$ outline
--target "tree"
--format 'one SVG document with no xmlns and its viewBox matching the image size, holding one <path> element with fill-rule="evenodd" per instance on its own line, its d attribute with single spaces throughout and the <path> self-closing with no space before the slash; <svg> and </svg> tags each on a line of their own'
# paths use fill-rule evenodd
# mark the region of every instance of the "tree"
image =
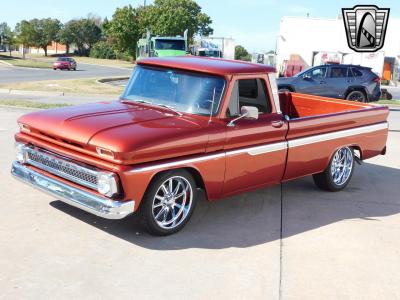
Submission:
<svg viewBox="0 0 400 300">
<path fill-rule="evenodd" d="M 7 23 L 3 22 L 5 23 L 0 23 L 0 40 L 1 44 L 8 45 L 8 47 L 11 57 L 11 52 L 14 46 L 16 45 L 15 34 L 7 24 Z"/>
<path fill-rule="evenodd" d="M 193 0 L 155 0 L 153 5 L 147 7 L 142 12 L 149 15 L 144 19 L 151 20 L 150 24 L 150 28 L 154 34 L 170 36 L 182 35 L 185 30 L 188 29 L 188 37 L 190 41 L 195 34 L 205 35 L 206 36 L 212 34 L 213 30 L 210 26 L 212 22 L 210 17 L 201 11 L 201 7 Z"/>
<path fill-rule="evenodd" d="M 237 45 L 235 48 L 235 59 L 238 60 L 250 61 L 251 59 L 251 57 L 247 50 L 242 46 L 241 45 Z"/>
<path fill-rule="evenodd" d="M 80 19 L 76 20 L 72 20 L 66 23 L 64 27 L 60 32 L 58 37 L 60 42 L 66 45 L 68 53 L 69 51 L 70 45 L 74 44 L 77 48 L 78 54 L 83 55 L 88 54 L 95 43 L 96 43 L 102 39 L 102 32 L 100 27 L 96 25 L 94 20 L 90 19 Z"/>
<path fill-rule="evenodd" d="M 28 47 L 35 46 L 36 34 L 33 26 L 29 21 L 23 20 L 22 21 L 16 24 L 15 30 L 17 41 L 18 42 L 23 45 L 23 59 L 25 59 L 25 49 Z"/>
<path fill-rule="evenodd" d="M 90 19 L 82 19 L 80 24 L 82 31 L 83 36 L 83 40 L 85 44 L 88 48 L 89 54 L 94 44 L 95 44 L 101 40 L 102 36 L 102 31 L 100 27 L 96 25 L 94 20 Z"/>
<path fill-rule="evenodd" d="M 141 36 L 140 29 L 138 25 L 138 21 L 137 10 L 130 5 L 121 8 L 117 8 L 110 21 L 104 22 L 103 26 L 107 37 L 110 43 L 114 45 L 115 50 L 119 52 L 127 52 L 133 57 L 135 57 L 136 46 L 138 40 Z"/>
<path fill-rule="evenodd" d="M 35 46 L 44 50 L 46 57 L 47 55 L 47 49 L 50 44 L 58 39 L 58 35 L 61 28 L 61 22 L 56 19 L 46 18 L 48 19 L 34 19 L 30 21 L 32 25 L 35 32 L 35 36 L 34 45 Z"/>
<path fill-rule="evenodd" d="M 201 12 L 201 8 L 194 0 L 155 0 L 153 5 L 143 6 L 135 8 L 129 5 L 122 8 L 117 8 L 111 20 L 105 21 L 103 25 L 107 39 L 114 47 L 117 52 L 127 52 L 133 57 L 135 57 L 137 41 L 146 33 L 146 29 L 150 29 L 154 35 L 158 35 L 171 36 L 182 35 L 187 28 L 188 30 L 188 37 L 190 41 L 195 34 L 206 35 L 213 34 L 213 29 L 209 26 L 212 22 L 209 16 Z"/>
<path fill-rule="evenodd" d="M 71 26 L 71 21 L 62 26 L 57 38 L 58 41 L 66 46 L 66 53 L 68 54 L 70 50 L 70 45 L 73 44 L 74 40 L 73 31 L 72 33 Z"/>
</svg>

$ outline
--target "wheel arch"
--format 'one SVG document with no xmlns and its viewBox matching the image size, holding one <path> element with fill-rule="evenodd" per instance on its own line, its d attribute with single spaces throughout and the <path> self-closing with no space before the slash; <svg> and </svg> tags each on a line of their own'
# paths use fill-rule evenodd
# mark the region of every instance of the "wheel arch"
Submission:
<svg viewBox="0 0 400 300">
<path fill-rule="evenodd" d="M 146 188 L 146 190 L 144 194 L 146 194 L 152 183 L 165 173 L 174 171 L 183 170 L 187 171 L 193 178 L 196 184 L 197 188 L 203 189 L 205 193 L 207 199 L 208 199 L 206 186 L 203 177 L 198 169 L 192 166 L 182 166 L 180 167 L 176 167 L 176 168 L 160 170 L 152 175 Z"/>
<path fill-rule="evenodd" d="M 361 160 L 363 159 L 363 155 L 362 148 L 357 144 L 349 144 L 347 145 L 341 145 L 334 148 L 332 150 L 327 158 L 326 162 L 324 164 L 324 169 L 325 169 L 329 166 L 330 162 L 331 161 L 333 156 L 336 152 L 336 151 L 340 149 L 340 148 L 347 147 L 351 148 L 356 156 Z M 359 155 L 356 155 L 357 154 Z"/>
</svg>

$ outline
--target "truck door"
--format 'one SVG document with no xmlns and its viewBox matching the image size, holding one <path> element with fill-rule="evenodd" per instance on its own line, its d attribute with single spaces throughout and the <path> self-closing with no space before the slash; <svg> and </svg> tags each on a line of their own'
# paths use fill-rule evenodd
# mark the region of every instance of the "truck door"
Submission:
<svg viewBox="0 0 400 300">
<path fill-rule="evenodd" d="M 229 102 L 226 112 L 227 124 L 232 120 L 238 117 L 241 106 L 251 106 L 256 107 L 259 111 L 259 118 L 256 120 L 243 118 L 234 122 L 234 126 L 226 126 L 226 141 L 224 149 L 226 153 L 226 169 L 224 186 L 223 191 L 224 196 L 269 184 L 279 183 L 282 178 L 284 170 L 287 151 L 287 145 L 285 140 L 285 136 L 288 129 L 287 123 L 283 119 L 282 114 L 277 112 L 272 103 L 272 94 L 269 88 L 269 80 L 267 76 L 263 77 L 239 76 L 234 80 Z"/>
</svg>

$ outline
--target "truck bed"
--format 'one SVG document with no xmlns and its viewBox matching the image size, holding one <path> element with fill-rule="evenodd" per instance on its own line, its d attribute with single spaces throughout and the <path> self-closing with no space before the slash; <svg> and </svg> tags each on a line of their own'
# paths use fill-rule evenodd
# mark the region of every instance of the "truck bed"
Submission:
<svg viewBox="0 0 400 300">
<path fill-rule="evenodd" d="M 365 103 L 353 102 L 350 101 L 323 97 L 296 93 L 285 92 L 279 94 L 281 109 L 283 113 L 293 119 L 340 113 L 359 110 L 376 109 L 377 106 Z"/>
<path fill-rule="evenodd" d="M 289 117 L 289 127 L 286 137 L 289 144 L 287 167 L 284 179 L 287 180 L 309 174 L 320 172 L 325 168 L 332 153 L 339 147 L 343 145 L 349 145 L 359 150 L 361 158 L 366 159 L 384 153 L 387 136 L 387 119 L 389 111 L 386 106 L 377 106 L 369 104 L 302 94 L 284 92 L 279 94 L 282 113 Z M 310 161 L 314 163 L 305 163 Z"/>
</svg>

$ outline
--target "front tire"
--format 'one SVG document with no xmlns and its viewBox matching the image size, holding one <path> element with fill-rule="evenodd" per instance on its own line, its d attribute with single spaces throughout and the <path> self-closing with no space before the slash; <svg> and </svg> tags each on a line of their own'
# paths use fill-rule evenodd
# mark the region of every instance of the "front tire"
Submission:
<svg viewBox="0 0 400 300">
<path fill-rule="evenodd" d="M 354 154 L 353 150 L 349 147 L 344 147 L 337 150 L 334 154 L 327 168 L 323 172 L 313 175 L 314 182 L 321 189 L 334 192 L 339 191 L 345 188 L 349 183 L 354 171 Z"/>
<path fill-rule="evenodd" d="M 194 210 L 197 200 L 197 188 L 194 180 L 190 173 L 185 170 L 175 170 L 163 173 L 154 180 L 149 187 L 145 195 L 141 209 L 142 218 L 148 230 L 151 234 L 163 236 L 172 234 L 177 232 L 183 228 L 189 220 Z"/>
</svg>

